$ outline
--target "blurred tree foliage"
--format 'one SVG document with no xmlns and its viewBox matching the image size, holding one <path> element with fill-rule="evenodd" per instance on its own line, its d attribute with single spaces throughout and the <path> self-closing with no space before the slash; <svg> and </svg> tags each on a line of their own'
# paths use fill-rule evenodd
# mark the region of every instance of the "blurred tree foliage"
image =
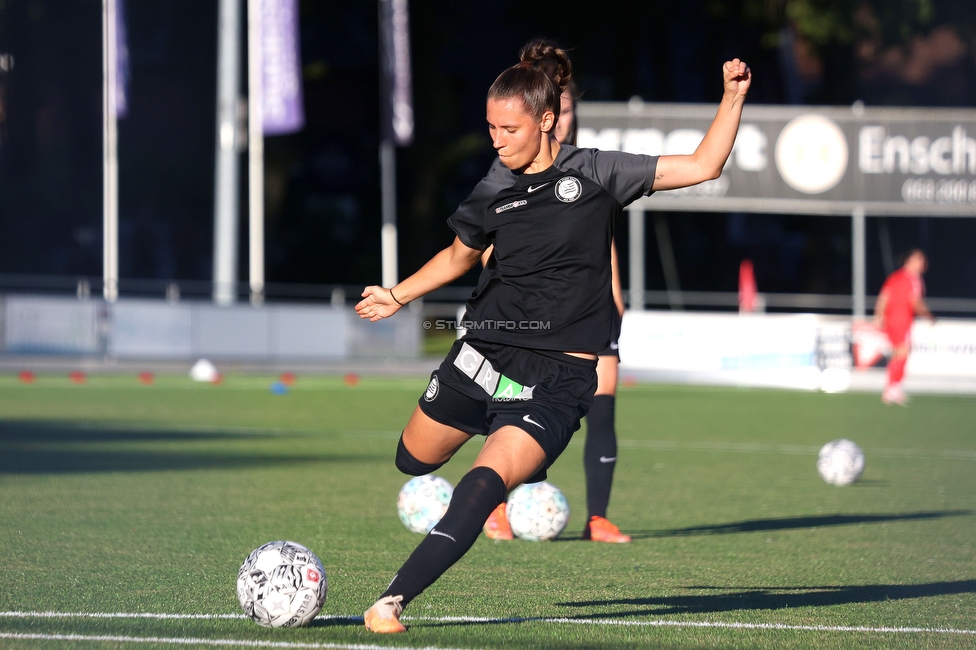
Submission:
<svg viewBox="0 0 976 650">
<path fill-rule="evenodd" d="M 710 15 L 721 20 L 737 16 L 744 22 L 761 25 L 764 30 L 764 45 L 771 47 L 778 45 L 784 28 L 792 28 L 798 36 L 820 49 L 836 45 L 851 45 L 862 40 L 878 41 L 882 47 L 905 45 L 918 35 L 940 25 L 952 25 L 962 38 L 971 44 L 976 37 L 976 3 L 969 0 L 864 0 L 858 3 L 847 0 L 740 0 L 729 2 L 722 0 L 708 0 L 707 8 Z"/>
</svg>

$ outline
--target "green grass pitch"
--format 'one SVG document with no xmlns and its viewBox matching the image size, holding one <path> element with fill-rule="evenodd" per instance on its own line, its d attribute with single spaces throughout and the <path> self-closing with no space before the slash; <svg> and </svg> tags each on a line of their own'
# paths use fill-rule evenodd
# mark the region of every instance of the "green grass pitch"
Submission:
<svg viewBox="0 0 976 650">
<path fill-rule="evenodd" d="M 371 635 L 358 620 L 422 537 L 406 531 L 395 515 L 395 495 L 406 479 L 391 464 L 398 434 L 425 386 L 425 379 L 364 378 L 354 387 L 329 377 L 301 377 L 285 396 L 270 392 L 272 377 L 230 376 L 220 385 L 199 385 L 181 377 L 160 377 L 149 387 L 128 376 L 92 376 L 83 386 L 50 374 L 28 384 L 0 375 L 0 648 L 279 647 L 621 648 L 630 647 L 883 648 L 976 648 L 976 401 L 970 397 L 916 396 L 907 408 L 883 407 L 876 395 L 640 385 L 621 389 L 618 400 L 619 460 L 609 516 L 635 539 L 630 545 L 602 545 L 579 540 L 585 509 L 581 456 L 584 430 L 550 471 L 550 480 L 564 490 L 574 511 L 561 539 L 547 543 L 478 541 L 464 558 L 406 610 L 407 635 Z M 252 548 L 275 539 L 292 539 L 311 547 L 324 562 L 331 587 L 321 616 L 308 629 L 266 630 L 243 618 L 235 597 L 236 570 Z M 818 447 L 840 436 L 855 440 L 866 451 L 866 470 L 860 483 L 842 489 L 824 484 L 815 471 Z M 455 485 L 481 445 L 476 439 L 438 473 Z"/>
</svg>

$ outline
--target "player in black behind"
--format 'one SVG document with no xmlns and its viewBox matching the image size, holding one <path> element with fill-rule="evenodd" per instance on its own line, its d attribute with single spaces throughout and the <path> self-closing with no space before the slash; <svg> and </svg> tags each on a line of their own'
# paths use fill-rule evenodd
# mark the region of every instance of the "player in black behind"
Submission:
<svg viewBox="0 0 976 650">
<path fill-rule="evenodd" d="M 364 614 L 365 627 L 377 633 L 404 632 L 399 619 L 402 609 L 464 555 L 478 537 L 487 518 L 515 485 L 545 479 L 547 469 L 565 448 L 592 403 L 596 382 L 596 356 L 610 341 L 613 305 L 610 274 L 610 249 L 615 219 L 625 205 L 654 191 L 687 187 L 719 176 L 733 146 L 752 72 L 738 58 L 723 64 L 724 93 L 716 116 L 695 153 L 683 156 L 645 156 L 560 145 L 554 137 L 562 90 L 571 78 L 571 64 L 564 51 L 538 41 L 523 48 L 518 64 L 501 73 L 487 92 L 487 127 L 504 169 L 490 174 L 447 222 L 457 235 L 454 242 L 408 278 L 391 288 L 367 286 L 356 309 L 361 318 L 376 321 L 393 315 L 404 305 L 460 277 L 478 262 L 485 247 L 495 245 L 493 254 L 467 304 L 464 334 L 431 378 L 397 445 L 396 466 L 409 475 L 433 473 L 475 434 L 488 436 L 471 470 L 457 483 L 447 513 L 411 554 L 382 595 Z M 542 56 L 560 61 L 551 77 L 533 65 Z"/>
</svg>

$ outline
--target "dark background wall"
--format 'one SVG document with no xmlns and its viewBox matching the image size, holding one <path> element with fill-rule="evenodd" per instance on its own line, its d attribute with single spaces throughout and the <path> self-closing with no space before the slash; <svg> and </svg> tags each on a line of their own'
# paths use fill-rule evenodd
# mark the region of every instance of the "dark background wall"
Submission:
<svg viewBox="0 0 976 650">
<path fill-rule="evenodd" d="M 633 10 L 631 2 L 566 0 L 554 12 L 552 3 L 462 3 L 435 0 L 411 3 L 411 20 L 416 128 L 415 143 L 398 151 L 400 276 L 410 273 L 453 238 L 443 222 L 485 172 L 493 156 L 484 126 L 484 95 L 497 73 L 515 62 L 518 49 L 532 36 L 548 35 L 571 50 L 585 100 L 624 101 L 637 94 L 646 101 L 716 102 L 721 94 L 720 63 L 736 55 L 748 61 L 756 75 L 749 102 L 760 103 L 976 106 L 976 10 L 971 2 L 940 0 L 853 3 L 839 0 L 650 1 Z M 0 0 L 0 53 L 13 55 L 14 69 L 0 71 L 0 274 L 101 276 L 101 2 L 97 0 Z M 379 102 L 377 8 L 374 2 L 312 2 L 301 2 L 301 40 L 307 127 L 299 134 L 266 139 L 267 278 L 270 282 L 366 284 L 379 281 Z M 211 278 L 217 0 L 126 2 L 131 68 L 129 115 L 120 122 L 120 273 L 123 278 L 206 281 Z M 850 228 L 847 220 L 834 218 L 681 213 L 666 215 L 673 239 L 682 289 L 735 290 L 740 259 L 753 258 L 761 291 L 844 293 L 850 292 Z M 976 298 L 976 219 L 907 218 L 869 219 L 869 293 L 879 289 L 884 273 L 879 241 L 884 228 L 896 251 L 919 245 L 929 250 L 933 262 L 927 279 L 930 295 Z M 647 288 L 665 287 L 653 236 L 648 241 Z M 246 196 L 242 189 L 241 279 L 246 278 Z"/>
</svg>

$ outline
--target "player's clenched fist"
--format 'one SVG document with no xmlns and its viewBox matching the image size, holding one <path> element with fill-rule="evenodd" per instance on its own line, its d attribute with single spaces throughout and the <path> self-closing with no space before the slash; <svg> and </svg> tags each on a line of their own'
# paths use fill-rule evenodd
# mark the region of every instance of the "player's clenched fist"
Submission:
<svg viewBox="0 0 976 650">
<path fill-rule="evenodd" d="M 733 95 L 734 99 L 739 99 L 745 97 L 751 84 L 751 71 L 747 64 L 736 57 L 735 59 L 724 63 L 723 68 L 724 84 L 726 92 Z"/>
</svg>

